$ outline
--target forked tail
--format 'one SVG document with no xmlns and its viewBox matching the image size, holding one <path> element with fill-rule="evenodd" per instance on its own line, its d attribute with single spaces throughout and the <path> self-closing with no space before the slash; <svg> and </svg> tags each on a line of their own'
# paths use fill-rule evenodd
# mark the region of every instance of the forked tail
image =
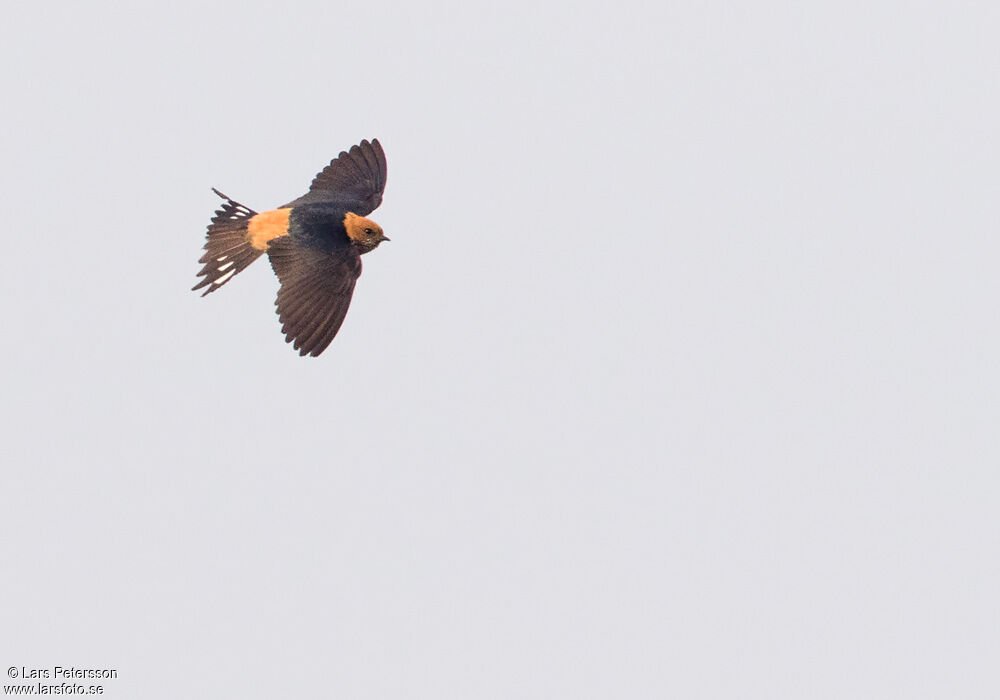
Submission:
<svg viewBox="0 0 1000 700">
<path fill-rule="evenodd" d="M 197 276 L 204 277 L 192 290 L 197 290 L 207 286 L 202 297 L 222 286 L 258 258 L 264 251 L 252 247 L 248 233 L 248 223 L 257 213 L 213 188 L 214 192 L 225 201 L 220 209 L 216 211 L 207 230 L 207 238 L 204 248 L 205 252 L 198 262 L 205 264 Z"/>
</svg>

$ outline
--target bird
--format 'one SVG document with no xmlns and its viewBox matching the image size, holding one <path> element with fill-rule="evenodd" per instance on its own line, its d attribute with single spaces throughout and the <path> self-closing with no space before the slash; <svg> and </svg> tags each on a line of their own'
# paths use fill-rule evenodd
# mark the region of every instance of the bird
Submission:
<svg viewBox="0 0 1000 700">
<path fill-rule="evenodd" d="M 266 252 L 280 284 L 275 304 L 285 338 L 301 356 L 318 356 L 328 347 L 341 328 L 362 270 L 361 256 L 390 240 L 368 215 L 381 204 L 386 181 L 386 158 L 378 139 L 364 140 L 338 155 L 314 177 L 307 193 L 276 209 L 257 212 L 212 188 L 224 201 L 209 223 L 198 277 L 204 277 L 191 290 L 205 289 L 201 297 L 218 290 Z"/>
</svg>

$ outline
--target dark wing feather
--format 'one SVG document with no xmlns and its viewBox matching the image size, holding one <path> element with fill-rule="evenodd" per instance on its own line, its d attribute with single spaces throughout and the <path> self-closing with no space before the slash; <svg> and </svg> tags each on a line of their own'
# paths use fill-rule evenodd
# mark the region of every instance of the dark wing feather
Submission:
<svg viewBox="0 0 1000 700">
<path fill-rule="evenodd" d="M 271 242 L 267 251 L 273 268 L 281 283 L 275 304 L 286 338 L 301 355 L 318 356 L 327 348 L 341 327 L 351 301 L 356 281 L 361 271 L 360 256 L 351 248 L 329 251 L 311 247 L 290 237 L 282 237 Z"/>
<path fill-rule="evenodd" d="M 296 206 L 321 202 L 343 205 L 345 209 L 364 217 L 380 205 L 386 182 L 386 165 L 385 154 L 378 140 L 374 139 L 370 142 L 366 140 L 341 153 L 313 179 L 308 193 L 284 206 Z"/>
</svg>

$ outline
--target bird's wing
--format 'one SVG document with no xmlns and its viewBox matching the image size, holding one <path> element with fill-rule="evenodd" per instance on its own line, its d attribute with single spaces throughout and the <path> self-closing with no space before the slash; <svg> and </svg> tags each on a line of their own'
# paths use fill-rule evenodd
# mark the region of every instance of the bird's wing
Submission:
<svg viewBox="0 0 1000 700">
<path fill-rule="evenodd" d="M 268 252 L 272 266 L 281 283 L 275 303 L 287 342 L 294 342 L 293 347 L 302 355 L 318 356 L 328 347 L 340 328 L 349 307 L 356 281 L 361 272 L 361 257 L 351 248 L 329 251 L 309 246 L 290 237 L 283 237 L 271 241 Z"/>
<path fill-rule="evenodd" d="M 366 140 L 341 153 L 314 178 L 308 193 L 285 206 L 292 206 L 322 202 L 339 204 L 361 216 L 366 216 L 380 205 L 386 181 L 386 165 L 385 154 L 378 140 L 374 139 L 370 142 Z"/>
</svg>

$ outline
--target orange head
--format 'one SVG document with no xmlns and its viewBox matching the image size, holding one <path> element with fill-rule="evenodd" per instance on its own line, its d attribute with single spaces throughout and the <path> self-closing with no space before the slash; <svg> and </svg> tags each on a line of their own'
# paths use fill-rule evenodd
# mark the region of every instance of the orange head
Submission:
<svg viewBox="0 0 1000 700">
<path fill-rule="evenodd" d="M 381 227 L 370 219 L 348 212 L 343 221 L 345 230 L 348 236 L 357 247 L 361 248 L 363 253 L 375 249 L 381 242 L 391 240 L 385 236 Z"/>
</svg>

